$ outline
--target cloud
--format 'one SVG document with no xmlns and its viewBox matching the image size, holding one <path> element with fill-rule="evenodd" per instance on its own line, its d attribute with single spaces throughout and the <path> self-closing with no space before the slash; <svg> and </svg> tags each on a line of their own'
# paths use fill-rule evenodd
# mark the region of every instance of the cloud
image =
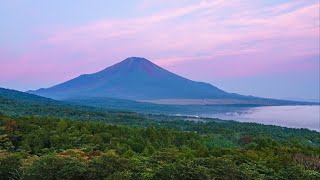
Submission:
<svg viewBox="0 0 320 180">
<path fill-rule="evenodd" d="M 1 67 L 0 77 L 10 76 L 14 79 L 29 73 L 36 78 L 44 75 L 51 76 L 57 81 L 62 81 L 82 73 L 88 73 L 100 70 L 129 56 L 141 56 L 146 57 L 170 69 L 174 67 L 178 71 L 185 72 L 196 71 L 190 74 L 207 71 L 204 74 L 218 78 L 244 76 L 250 76 L 277 72 L 296 71 L 299 67 L 296 59 L 305 59 L 309 57 L 319 56 L 319 5 L 317 1 L 295 1 L 269 6 L 263 5 L 256 1 L 244 0 L 218 0 L 214 1 L 185 1 L 173 4 L 169 1 L 152 1 L 148 4 L 145 0 L 138 8 L 151 9 L 164 3 L 163 7 L 141 17 L 107 19 L 78 26 L 55 29 L 46 32 L 47 36 L 39 41 L 31 42 L 27 52 L 19 55 L 4 58 L 20 63 L 7 63 Z M 309 70 L 314 64 L 304 61 L 301 70 Z M 16 69 L 11 72 L 3 69 Z M 178 65 L 184 68 L 179 70 Z M 228 71 L 223 69 L 228 67 Z M 57 70 L 62 72 L 57 74 Z"/>
</svg>

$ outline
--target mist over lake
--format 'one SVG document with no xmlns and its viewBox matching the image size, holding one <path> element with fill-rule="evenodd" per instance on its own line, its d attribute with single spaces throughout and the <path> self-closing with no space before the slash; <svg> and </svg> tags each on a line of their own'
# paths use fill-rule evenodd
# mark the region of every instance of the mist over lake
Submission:
<svg viewBox="0 0 320 180">
<path fill-rule="evenodd" d="M 208 115 L 208 114 L 202 116 L 210 117 L 219 118 L 226 120 L 234 120 L 244 122 L 252 122 L 271 125 L 275 125 L 296 128 L 307 128 L 313 130 L 320 131 L 320 106 L 268 106 L 264 107 L 259 107 L 244 109 L 240 111 L 229 112 L 225 113 L 221 113 Z"/>
</svg>

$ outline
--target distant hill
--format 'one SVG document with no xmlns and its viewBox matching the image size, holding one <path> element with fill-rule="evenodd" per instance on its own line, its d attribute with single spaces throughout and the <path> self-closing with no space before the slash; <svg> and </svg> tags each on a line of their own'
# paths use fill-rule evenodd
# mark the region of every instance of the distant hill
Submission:
<svg viewBox="0 0 320 180">
<path fill-rule="evenodd" d="M 137 102 L 139 101 L 121 99 L 102 97 L 93 97 L 89 98 L 83 98 L 65 99 L 65 101 L 83 105 L 95 107 L 104 109 L 108 109 L 124 111 L 129 111 L 147 114 L 151 113 L 152 114 L 180 115 L 187 115 L 196 116 L 196 115 L 200 116 L 204 114 L 223 113 L 239 111 L 254 107 L 260 106 L 261 105 L 249 104 L 220 104 L 204 105 L 192 104 L 188 105 L 164 104 L 159 104 L 144 102 Z"/>
<path fill-rule="evenodd" d="M 133 116 L 131 119 L 137 118 L 137 117 L 141 118 L 145 115 L 135 113 L 151 114 L 184 115 L 198 115 L 206 113 L 220 113 L 240 110 L 255 105 L 241 105 L 231 106 L 227 105 L 223 106 L 217 105 L 167 105 L 139 102 L 131 100 L 118 99 L 114 98 L 86 98 L 68 99 L 65 101 L 56 100 L 14 90 L 0 88 L 0 112 L 12 116 L 27 116 L 31 115 L 40 116 L 56 117 L 63 118 L 85 120 L 93 120 L 106 121 L 111 120 L 116 121 L 119 114 Z"/>
<path fill-rule="evenodd" d="M 0 88 L 0 116 L 3 114 L 11 117 L 32 116 L 55 118 L 62 118 L 75 120 L 107 122 L 117 124 L 134 124 L 134 120 L 147 122 L 160 119 L 173 120 L 183 120 L 191 118 L 183 115 L 195 115 L 207 112 L 211 113 L 237 111 L 247 107 L 246 105 L 232 106 L 219 106 L 181 105 L 165 105 L 140 102 L 129 100 L 110 98 L 67 99 L 69 101 L 61 101 L 43 97 L 36 95 L 9 89 Z M 166 116 L 168 115 L 180 115 L 178 116 Z M 211 120 L 218 121 L 217 119 L 209 119 Z"/>
<path fill-rule="evenodd" d="M 165 105 L 140 102 L 129 100 L 110 98 L 91 98 L 67 99 L 67 101 L 60 101 L 14 90 L 0 88 L 0 112 L 12 116 L 28 116 L 32 115 L 37 116 L 55 117 L 72 119 L 85 120 L 111 121 L 116 121 L 119 115 L 126 115 L 133 119 L 138 117 L 142 118 L 143 115 L 134 112 L 158 114 L 167 114 L 174 115 L 178 114 L 189 115 L 199 114 L 207 112 L 215 113 L 216 112 L 227 112 L 241 109 L 247 107 L 242 105 L 237 107 L 225 106 L 210 106 L 188 105 Z"/>
<path fill-rule="evenodd" d="M 35 91 L 27 91 L 30 93 L 55 99 L 100 98 L 113 98 L 133 100 L 143 101 L 162 104 L 181 104 L 182 101 L 188 104 L 247 104 L 270 105 L 305 104 L 311 104 L 308 103 L 280 100 L 261 98 L 250 96 L 245 96 L 226 92 L 210 84 L 202 82 L 198 82 L 187 79 L 170 72 L 158 66 L 144 58 L 130 57 L 118 63 L 99 72 L 91 74 L 85 74 L 65 82 L 46 89 L 43 88 Z"/>
<path fill-rule="evenodd" d="M 120 111 L 113 111 L 109 109 L 103 109 L 86 106 L 78 105 L 74 103 L 59 101 L 43 97 L 14 90 L 0 88 L 0 113 L 8 115 L 12 117 L 25 116 L 38 116 L 62 118 L 84 120 L 92 120 L 103 121 L 107 122 L 110 120 L 114 120 L 116 121 L 119 114 L 128 114 L 126 115 L 137 114 L 135 113 L 126 112 Z"/>
</svg>

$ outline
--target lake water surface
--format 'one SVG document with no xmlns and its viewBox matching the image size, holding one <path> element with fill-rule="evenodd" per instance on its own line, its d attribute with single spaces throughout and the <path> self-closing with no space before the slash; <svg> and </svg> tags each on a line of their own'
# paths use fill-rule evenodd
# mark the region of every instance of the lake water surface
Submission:
<svg viewBox="0 0 320 180">
<path fill-rule="evenodd" d="M 259 107 L 251 108 L 239 111 L 208 115 L 208 114 L 202 116 L 218 118 L 226 120 L 234 120 L 244 122 L 254 122 L 264 124 L 275 125 L 296 128 L 307 128 L 313 130 L 320 131 L 320 106 L 269 106 L 265 107 Z"/>
</svg>

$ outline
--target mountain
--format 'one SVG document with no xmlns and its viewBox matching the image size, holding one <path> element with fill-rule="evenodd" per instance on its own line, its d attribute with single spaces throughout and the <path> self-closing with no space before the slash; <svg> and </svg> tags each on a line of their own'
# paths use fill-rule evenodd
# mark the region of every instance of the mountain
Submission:
<svg viewBox="0 0 320 180">
<path fill-rule="evenodd" d="M 63 99 L 73 97 L 109 97 L 125 99 L 138 100 L 165 99 L 185 99 L 221 98 L 234 97 L 238 95 L 231 94 L 219 89 L 216 87 L 206 83 L 192 81 L 170 72 L 154 64 L 147 59 L 135 57 L 131 57 L 126 59 L 123 61 L 94 74 L 88 74 L 82 75 L 76 78 L 46 89 L 41 89 L 34 91 L 28 91 L 31 93 L 56 99 Z"/>
<path fill-rule="evenodd" d="M 210 84 L 202 82 L 198 82 L 190 80 L 170 72 L 160 67 L 144 58 L 135 57 L 131 57 L 122 61 L 99 72 L 91 74 L 86 74 L 49 88 L 44 88 L 34 91 L 27 91 L 29 93 L 60 100 L 64 100 L 69 99 L 112 98 L 132 100 L 142 101 L 161 104 L 199 104 L 203 105 L 210 104 L 243 104 L 266 105 L 307 104 L 299 102 L 279 100 L 240 95 L 226 92 Z"/>
</svg>

